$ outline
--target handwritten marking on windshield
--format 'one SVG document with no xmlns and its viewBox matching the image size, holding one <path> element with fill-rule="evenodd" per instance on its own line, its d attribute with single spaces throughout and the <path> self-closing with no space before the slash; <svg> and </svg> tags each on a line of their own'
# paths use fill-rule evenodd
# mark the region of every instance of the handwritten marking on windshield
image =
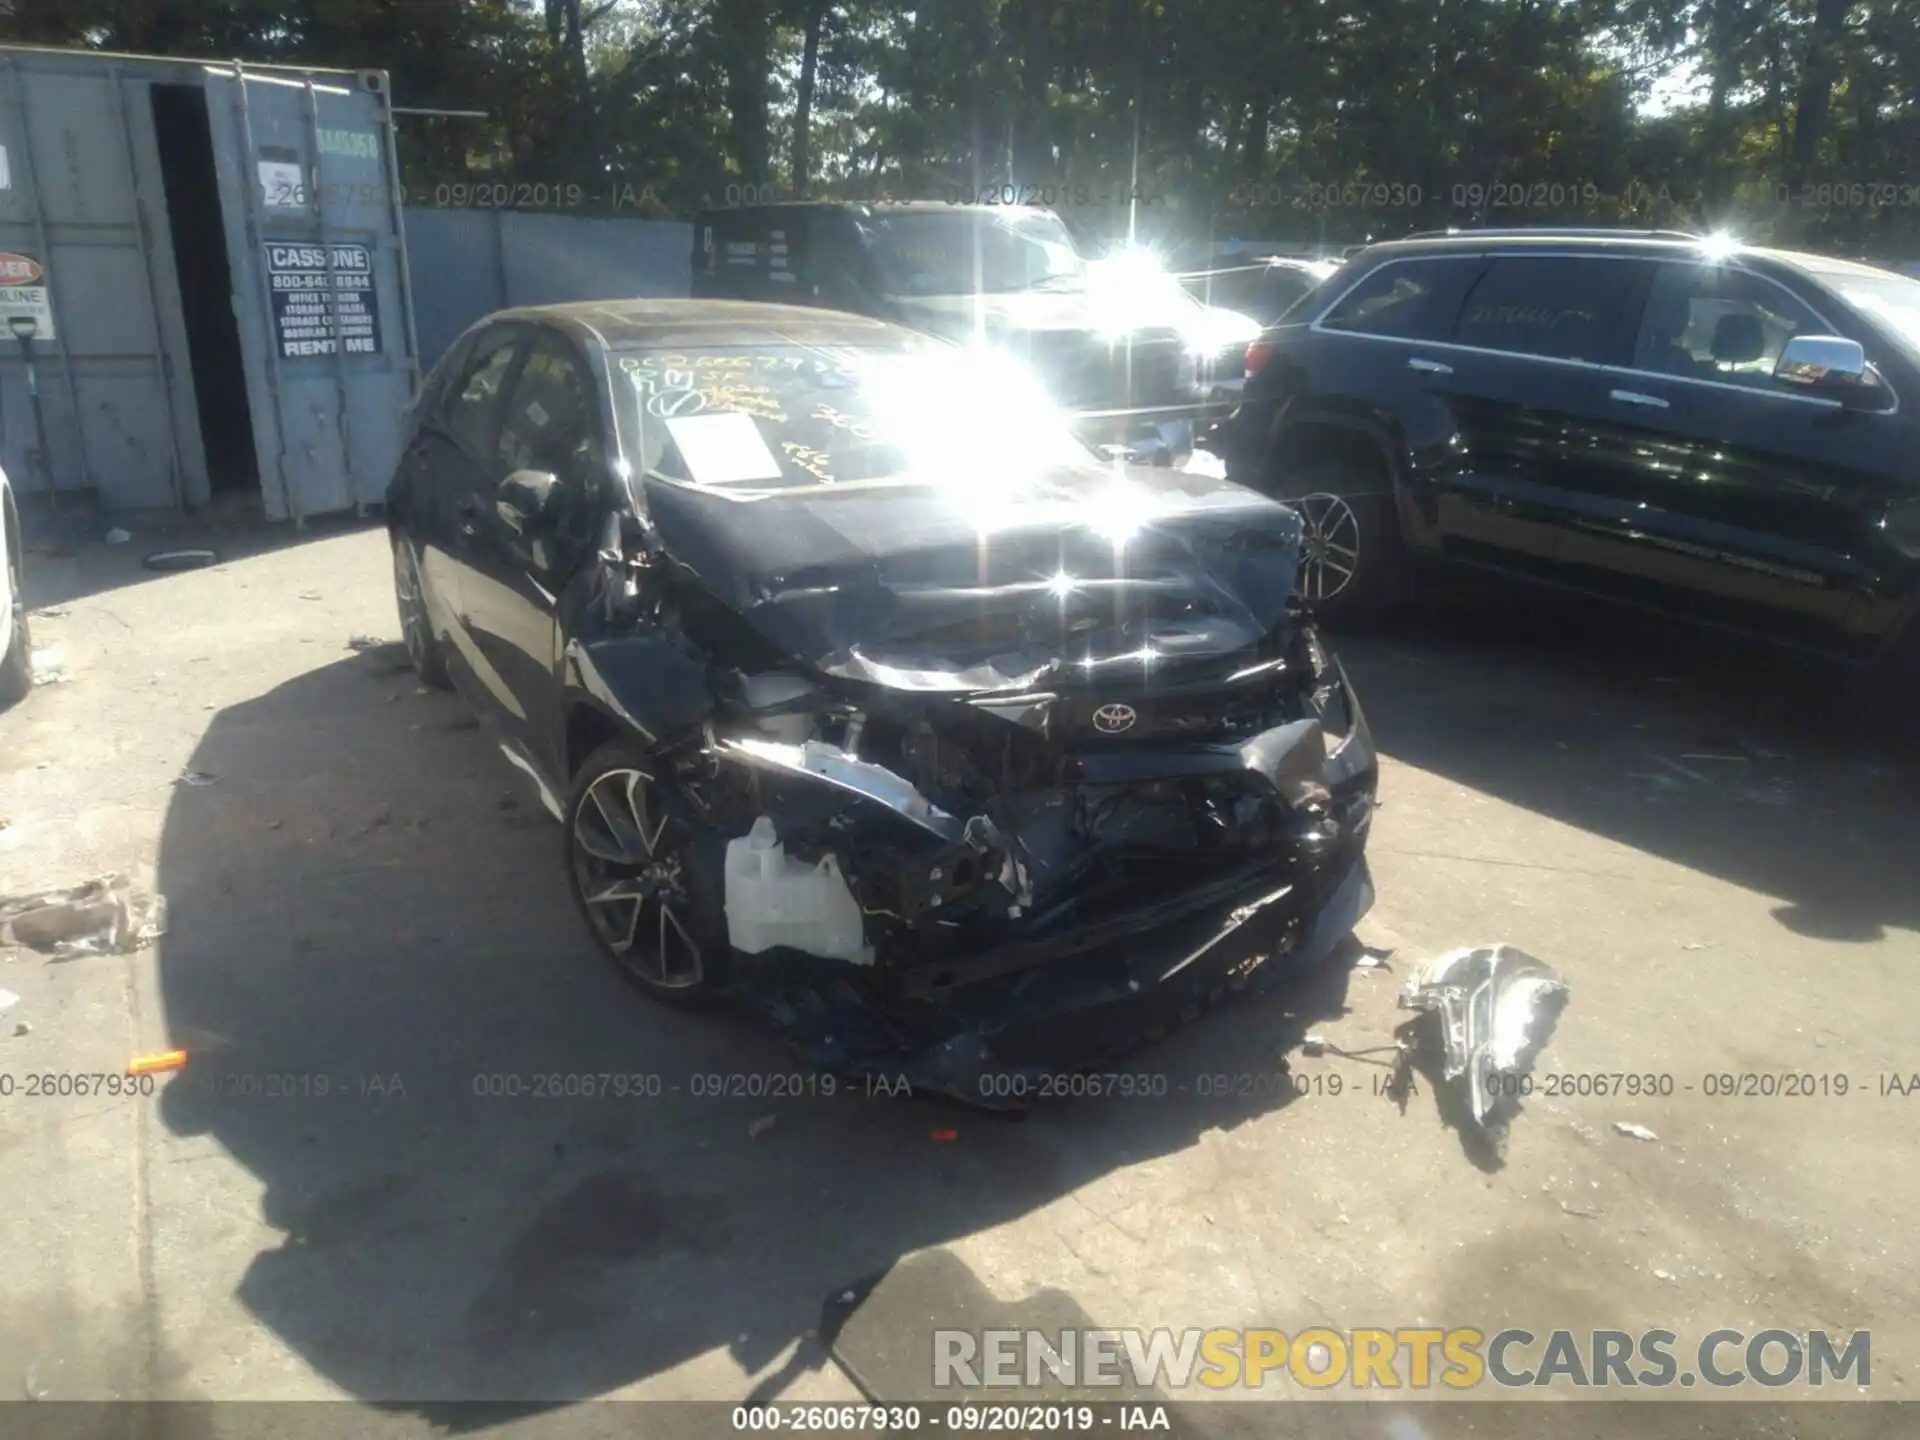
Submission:
<svg viewBox="0 0 1920 1440">
<path fill-rule="evenodd" d="M 791 441 L 783 441 L 781 447 L 793 464 L 825 483 L 832 483 L 834 478 L 830 468 L 830 457 L 822 451 Z"/>
<path fill-rule="evenodd" d="M 877 437 L 871 426 L 850 415 L 826 405 L 821 405 L 815 408 L 812 418 L 826 421 L 838 428 L 848 431 L 860 439 L 874 441 Z"/>
<path fill-rule="evenodd" d="M 708 397 L 698 390 L 687 388 L 674 388 L 652 395 L 648 398 L 646 407 L 649 414 L 663 419 L 698 414 L 706 408 Z"/>
<path fill-rule="evenodd" d="M 790 418 L 778 397 L 765 387 L 727 378 L 705 384 L 701 390 L 709 406 L 718 410 L 736 411 L 776 422 L 785 422 Z"/>
</svg>

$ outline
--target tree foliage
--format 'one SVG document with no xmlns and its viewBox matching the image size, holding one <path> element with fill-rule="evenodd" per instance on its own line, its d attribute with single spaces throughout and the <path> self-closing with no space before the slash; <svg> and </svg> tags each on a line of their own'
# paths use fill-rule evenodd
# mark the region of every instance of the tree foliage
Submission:
<svg viewBox="0 0 1920 1440">
<path fill-rule="evenodd" d="M 1095 0 L 16 0 L 0 6 L 0 33 L 10 40 L 314 66 L 385 67 L 402 105 L 486 111 L 485 120 L 407 117 L 400 122 L 408 181 L 508 178 L 577 184 L 586 204 L 664 214 L 747 195 L 942 198 L 1001 183 L 1055 204 L 1074 225 L 1188 239 L 1217 235 L 1338 242 L 1461 223 L 1724 225 L 1777 242 L 1906 255 L 1920 236 L 1920 0 Z"/>
</svg>

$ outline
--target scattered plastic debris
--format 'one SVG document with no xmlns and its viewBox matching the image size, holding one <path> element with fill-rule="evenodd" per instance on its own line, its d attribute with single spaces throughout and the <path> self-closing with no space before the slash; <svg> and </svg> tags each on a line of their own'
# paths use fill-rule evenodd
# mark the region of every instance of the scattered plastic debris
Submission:
<svg viewBox="0 0 1920 1440">
<path fill-rule="evenodd" d="M 1391 967 L 1388 962 L 1393 952 L 1369 947 L 1356 959 L 1355 968 L 1368 971 L 1379 970 L 1391 971 Z"/>
<path fill-rule="evenodd" d="M 21 945 L 63 959 L 100 954 L 133 953 L 166 932 L 165 897 L 139 890 L 118 874 L 108 874 L 71 887 L 0 899 L 0 944 Z"/>
<path fill-rule="evenodd" d="M 1460 948 L 1437 957 L 1407 983 L 1398 1000 L 1402 1009 L 1437 1012 L 1444 1053 L 1443 1077 L 1449 1082 L 1465 1077 L 1470 1112 L 1475 1123 L 1493 1139 L 1503 1137 L 1538 1052 L 1550 1036 L 1567 996 L 1567 985 L 1550 967 L 1526 953 L 1505 945 Z"/>
<path fill-rule="evenodd" d="M 1560 1208 L 1564 1214 L 1581 1218 L 1598 1219 L 1600 1214 L 1596 1211 L 1571 1205 L 1564 1201 L 1560 1201 Z"/>
<path fill-rule="evenodd" d="M 321 592 L 314 590 L 305 590 L 298 593 L 298 598 L 305 601 L 317 601 L 323 598 Z"/>
<path fill-rule="evenodd" d="M 20 998 L 17 994 L 8 990 L 0 989 L 0 1012 L 10 1008 L 18 1002 Z"/>
<path fill-rule="evenodd" d="M 1652 1272 L 1657 1279 L 1670 1282 L 1674 1281 L 1676 1278 L 1674 1274 L 1666 1270 L 1656 1268 Z"/>
<path fill-rule="evenodd" d="M 187 1063 L 187 1051 L 183 1049 L 173 1049 L 135 1057 L 128 1062 L 127 1073 L 136 1076 L 156 1074 L 183 1069 Z"/>
<path fill-rule="evenodd" d="M 351 651 L 360 653 L 384 647 L 388 642 L 373 636 L 363 635 L 354 635 L 347 640 L 347 648 Z"/>
<path fill-rule="evenodd" d="M 28 1035 L 31 1031 L 32 1027 L 27 1021 L 18 1021 L 15 1026 L 13 1033 L 15 1037 L 22 1037 Z"/>
<path fill-rule="evenodd" d="M 1327 1043 L 1324 1037 L 1317 1034 L 1308 1034 L 1303 1039 L 1301 1048 L 1304 1054 L 1311 1057 L 1316 1057 L 1324 1054 L 1327 1048 Z"/>
<path fill-rule="evenodd" d="M 121 545 L 130 542 L 133 537 L 131 533 L 123 528 L 115 527 L 107 531 L 103 538 L 105 543 L 109 545 Z"/>
<path fill-rule="evenodd" d="M 1633 1122 L 1614 1121 L 1611 1128 L 1620 1135 L 1642 1142 L 1656 1142 L 1659 1137 L 1655 1132 L 1648 1128 Z"/>
<path fill-rule="evenodd" d="M 1681 949 L 1688 951 L 1698 951 L 1710 948 L 1706 942 L 1692 941 L 1682 942 Z"/>
<path fill-rule="evenodd" d="M 33 686 L 42 686 L 68 683 L 71 677 L 66 670 L 64 659 L 57 648 L 48 647 L 32 650 L 30 659 Z"/>
<path fill-rule="evenodd" d="M 30 612 L 31 618 L 38 619 L 55 619 L 67 617 L 70 613 L 69 606 L 56 604 L 42 607 Z"/>
<path fill-rule="evenodd" d="M 759 1118 L 750 1123 L 747 1131 L 749 1138 L 757 1138 L 775 1125 L 776 1117 L 770 1114 Z"/>
<path fill-rule="evenodd" d="M 177 783 L 195 787 L 203 787 L 217 783 L 218 777 L 210 773 L 192 769 L 182 770 Z"/>
<path fill-rule="evenodd" d="M 219 557 L 215 551 L 202 548 L 184 548 L 180 549 L 166 549 L 150 552 L 143 557 L 143 564 L 147 569 L 159 572 L 176 572 L 204 568 L 217 563 Z"/>
</svg>

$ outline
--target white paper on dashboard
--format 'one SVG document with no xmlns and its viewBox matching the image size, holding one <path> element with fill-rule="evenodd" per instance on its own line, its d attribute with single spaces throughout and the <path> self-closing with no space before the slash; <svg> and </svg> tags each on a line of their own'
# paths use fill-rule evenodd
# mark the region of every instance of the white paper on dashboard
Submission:
<svg viewBox="0 0 1920 1440">
<path fill-rule="evenodd" d="M 768 446 L 752 416 L 737 411 L 669 419 L 664 422 L 685 463 L 689 476 L 696 484 L 719 485 L 782 479 L 783 472 L 778 460 Z"/>
</svg>

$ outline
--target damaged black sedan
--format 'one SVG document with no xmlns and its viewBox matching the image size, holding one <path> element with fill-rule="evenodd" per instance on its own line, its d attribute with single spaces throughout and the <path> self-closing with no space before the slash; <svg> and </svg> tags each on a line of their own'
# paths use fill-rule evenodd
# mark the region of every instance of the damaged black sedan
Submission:
<svg viewBox="0 0 1920 1440">
<path fill-rule="evenodd" d="M 406 644 L 424 681 L 455 685 L 499 727 L 503 746 L 563 823 L 570 884 L 597 944 L 635 985 L 666 1001 L 736 996 L 770 1014 L 812 1063 L 978 1098 L 982 1074 L 1094 1065 L 1273 964 L 1322 954 L 1348 933 L 1373 898 L 1363 853 L 1378 771 L 1366 722 L 1344 674 L 1293 597 L 1301 524 L 1290 509 L 1219 478 L 1106 462 L 1074 439 L 1035 381 L 1006 359 L 834 311 L 724 302 L 636 301 L 503 312 L 463 335 L 425 383 L 388 501 L 396 585 Z"/>
</svg>

